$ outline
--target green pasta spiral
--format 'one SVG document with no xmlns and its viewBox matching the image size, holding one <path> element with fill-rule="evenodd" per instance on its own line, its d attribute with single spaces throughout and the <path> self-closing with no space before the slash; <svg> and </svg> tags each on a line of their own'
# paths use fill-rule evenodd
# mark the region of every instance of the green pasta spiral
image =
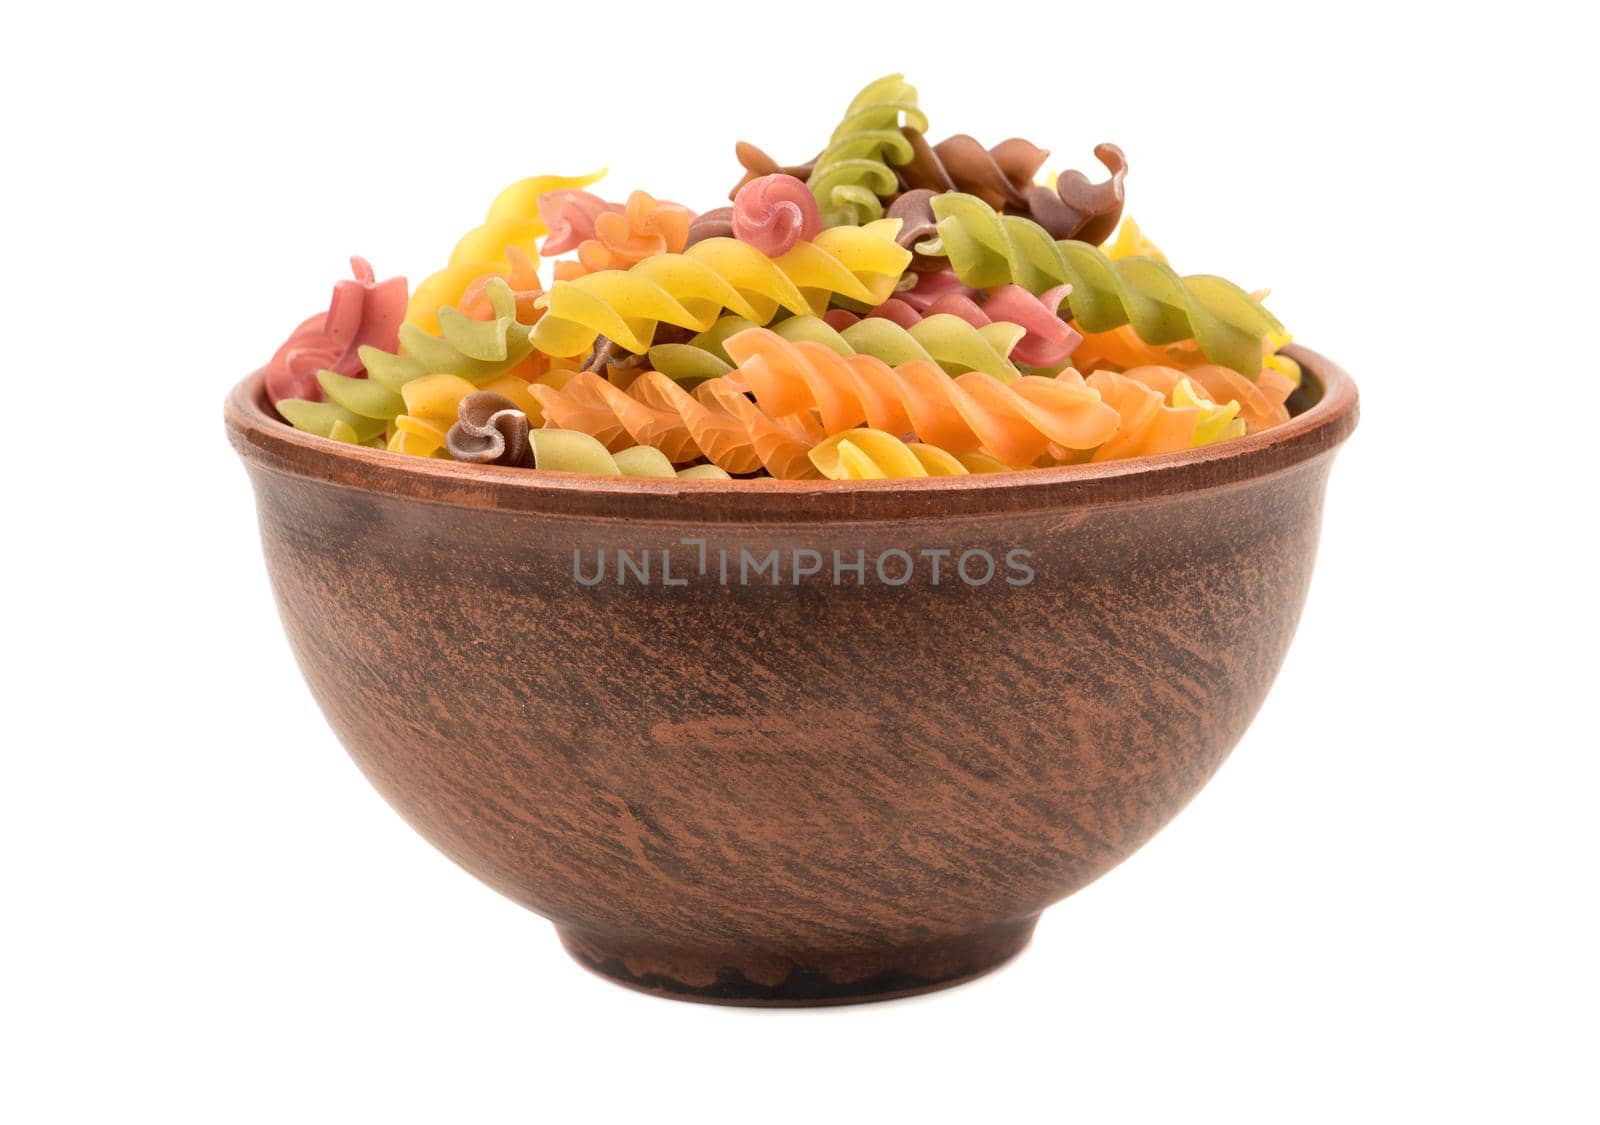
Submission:
<svg viewBox="0 0 1600 1125">
<path fill-rule="evenodd" d="M 411 323 L 400 326 L 401 355 L 364 345 L 359 351 L 368 376 L 359 380 L 325 370 L 317 374 L 327 401 L 319 403 L 289 399 L 280 401 L 277 409 L 297 428 L 324 436 L 369 443 L 406 408 L 400 389 L 411 380 L 433 373 L 455 374 L 477 385 L 490 381 L 516 366 L 531 353 L 530 326 L 516 320 L 516 299 L 503 279 L 491 279 L 485 289 L 495 315 L 491 321 L 478 321 L 448 306 L 439 312 L 440 336 L 431 335 Z"/>
<path fill-rule="evenodd" d="M 943 193 L 931 199 L 939 236 L 916 247 L 919 253 L 946 256 L 962 283 L 979 289 L 1015 283 L 1037 295 L 1065 282 L 1073 286 L 1067 300 L 1076 324 L 1086 332 L 1102 332 L 1130 323 L 1143 341 L 1163 345 L 1193 338 L 1208 358 L 1254 379 L 1261 371 L 1265 337 L 1283 331 L 1282 325 L 1249 294 L 1224 278 L 1208 275 L 1181 277 L 1163 262 L 1145 256 L 1112 260 L 1092 244 L 1055 239 L 1029 218 L 1000 214 L 976 197 L 960 193 Z"/>
<path fill-rule="evenodd" d="M 825 345 L 840 355 L 865 354 L 882 360 L 893 367 L 916 360 L 934 363 L 953 375 L 972 370 L 981 370 L 1008 384 L 1021 374 L 1007 357 L 1026 331 L 1021 326 L 1000 322 L 977 328 L 957 316 L 936 313 L 907 329 L 885 318 L 866 318 L 839 331 L 817 316 L 794 316 L 771 325 L 772 330 L 789 341 L 807 340 Z M 685 343 L 656 345 L 648 353 L 651 367 L 676 380 L 687 382 L 728 374 L 734 367 L 722 345 L 730 336 L 758 325 L 746 318 L 725 315 L 704 332 Z"/>
<path fill-rule="evenodd" d="M 883 216 L 882 198 L 898 192 L 900 180 L 890 164 L 906 164 L 914 157 L 913 147 L 901 130 L 901 121 L 917 133 L 925 132 L 929 123 L 917 104 L 917 90 L 896 73 L 869 84 L 857 94 L 824 150 L 817 159 L 806 183 L 818 202 L 824 227 L 859 225 Z"/>
</svg>

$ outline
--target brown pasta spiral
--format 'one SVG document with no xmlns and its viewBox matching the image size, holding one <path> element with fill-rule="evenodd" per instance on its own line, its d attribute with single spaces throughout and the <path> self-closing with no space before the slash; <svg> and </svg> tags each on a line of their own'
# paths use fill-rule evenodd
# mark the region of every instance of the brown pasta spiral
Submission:
<svg viewBox="0 0 1600 1125">
<path fill-rule="evenodd" d="M 721 237 L 734 237 L 732 218 L 733 214 L 733 207 L 721 207 L 699 214 L 689 225 L 686 246 L 691 246 L 708 238 Z"/>
<path fill-rule="evenodd" d="M 896 168 L 906 189 L 928 189 L 934 192 L 958 191 L 977 196 L 996 209 L 1016 210 L 1025 206 L 1024 191 L 1031 185 L 1049 152 L 1018 138 L 1009 139 L 989 149 L 969 135 L 958 134 L 931 146 L 926 138 L 912 130 L 901 129 L 914 151 L 912 161 Z"/>
<path fill-rule="evenodd" d="M 497 393 L 482 391 L 465 396 L 458 407 L 458 420 L 447 433 L 446 448 L 453 458 L 462 462 L 527 467 L 532 465 L 529 417 L 511 400 Z"/>
<path fill-rule="evenodd" d="M 1067 239 L 1098 245 L 1110 238 L 1120 220 L 1124 204 L 1124 181 L 1127 170 L 1127 161 L 1121 149 L 1114 144 L 1104 143 L 1095 147 L 1094 153 L 1111 174 L 1108 180 L 1096 183 L 1079 171 L 1066 171 L 1059 176 L 1054 190 L 1040 185 L 1030 185 L 1024 192 L 1024 205 L 1015 212 L 1029 216 L 1058 240 Z"/>
<path fill-rule="evenodd" d="M 895 238 L 899 245 L 914 252 L 910 268 L 917 272 L 927 272 L 948 267 L 948 260 L 940 256 L 930 257 L 915 252 L 917 244 L 937 237 L 937 220 L 930 203 L 936 192 L 927 188 L 917 188 L 901 193 L 887 208 L 887 217 L 901 219 L 902 225 Z"/>
<path fill-rule="evenodd" d="M 898 242 L 909 248 L 930 235 L 911 231 L 924 217 L 924 200 L 933 194 L 955 191 L 978 197 L 997 211 L 1029 217 L 1055 237 L 1100 245 L 1113 234 L 1122 214 L 1127 160 L 1117 145 L 1103 142 L 1093 150 L 1111 176 L 1098 184 L 1077 170 L 1061 173 L 1054 188 L 1033 182 L 1049 151 L 1015 137 L 988 148 L 969 135 L 957 134 L 931 146 L 923 135 L 905 126 L 900 130 L 910 143 L 914 154 L 910 162 L 895 168 L 904 191 L 891 203 L 888 214 L 907 220 Z M 748 142 L 739 142 L 735 152 L 746 173 L 730 194 L 731 199 L 750 180 L 780 172 L 805 180 L 816 162 L 784 166 Z M 702 230 L 691 232 L 690 243 L 722 232 L 718 224 L 724 212 L 720 210 L 701 216 Z M 925 190 L 926 194 L 896 210 L 898 200 Z M 921 258 L 912 268 L 928 268 Z"/>
<path fill-rule="evenodd" d="M 930 147 L 920 135 L 906 132 L 915 152 L 912 162 L 897 169 L 907 189 L 928 189 L 935 192 L 957 191 L 976 196 L 996 210 L 1031 218 L 1057 239 L 1070 239 L 1098 245 L 1111 236 L 1122 214 L 1127 161 L 1120 148 L 1107 142 L 1096 147 L 1095 154 L 1111 173 L 1110 179 L 1096 184 L 1078 170 L 1061 173 L 1054 188 L 1032 182 L 1049 152 L 1015 137 L 987 150 L 973 137 L 959 134 Z"/>
<path fill-rule="evenodd" d="M 783 165 L 752 144 L 741 141 L 736 143 L 736 156 L 745 171 L 743 176 L 729 193 L 729 200 L 734 199 L 741 188 L 751 181 L 772 174 L 787 174 L 803 181 L 809 178 L 817 162 L 817 157 L 798 165 Z"/>
</svg>

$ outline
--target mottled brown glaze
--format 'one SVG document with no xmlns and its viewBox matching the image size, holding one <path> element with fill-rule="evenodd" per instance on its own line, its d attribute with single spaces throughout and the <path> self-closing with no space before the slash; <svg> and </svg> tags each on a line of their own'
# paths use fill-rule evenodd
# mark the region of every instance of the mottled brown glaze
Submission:
<svg viewBox="0 0 1600 1125">
<path fill-rule="evenodd" d="M 992 968 L 1024 945 L 1041 910 L 1113 868 L 1159 830 L 1207 782 L 1258 710 L 1291 640 L 1311 574 L 1331 455 L 1357 422 L 1355 386 L 1334 364 L 1300 349 L 1308 376 L 1287 426 L 1208 449 L 1126 462 L 980 477 L 852 483 L 620 481 L 416 459 L 310 438 L 273 419 L 252 376 L 228 398 L 226 424 L 254 482 L 266 557 L 284 625 L 313 693 L 342 741 L 383 796 L 428 840 L 490 886 L 554 921 L 578 961 L 620 983 L 679 998 L 750 1004 L 838 1003 L 903 995 L 955 983 Z M 795 582 L 720 585 L 716 553 L 819 551 L 829 565 Z M 969 585 L 947 569 L 934 585 L 926 551 L 986 551 L 998 561 L 1015 549 L 1031 551 L 1032 582 Z M 651 584 L 575 581 L 574 550 L 591 578 L 600 549 L 652 553 Z M 868 559 L 868 585 L 833 584 L 831 551 Z M 898 549 L 920 564 L 906 585 L 879 582 L 872 559 L 902 572 Z M 685 585 L 660 583 L 660 551 Z"/>
</svg>

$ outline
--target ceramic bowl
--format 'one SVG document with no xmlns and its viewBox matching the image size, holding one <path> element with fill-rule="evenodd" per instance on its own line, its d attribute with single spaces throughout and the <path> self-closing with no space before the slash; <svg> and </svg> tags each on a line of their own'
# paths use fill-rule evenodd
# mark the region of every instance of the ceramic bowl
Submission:
<svg viewBox="0 0 1600 1125">
<path fill-rule="evenodd" d="M 626 985 L 682 999 L 773 1005 L 853 1002 L 922 992 L 977 976 L 1020 950 L 1044 909 L 1110 870 L 1156 833 L 1212 776 L 1258 710 L 1290 643 L 1311 576 L 1332 454 L 1357 423 L 1356 387 L 1335 364 L 1299 348 L 1306 375 L 1288 425 L 1214 447 L 1131 461 L 972 477 L 863 482 L 613 480 L 410 458 L 306 436 L 274 418 L 253 375 L 227 399 L 225 424 L 254 484 L 268 570 L 292 649 L 330 725 L 376 788 L 418 832 L 478 879 L 554 922 L 567 949 L 588 968 Z"/>
</svg>

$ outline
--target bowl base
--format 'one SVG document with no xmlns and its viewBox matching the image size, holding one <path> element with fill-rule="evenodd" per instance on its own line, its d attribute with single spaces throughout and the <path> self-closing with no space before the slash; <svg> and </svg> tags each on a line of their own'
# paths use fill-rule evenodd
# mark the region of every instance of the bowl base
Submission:
<svg viewBox="0 0 1600 1125">
<path fill-rule="evenodd" d="M 894 947 L 871 947 L 821 954 L 789 954 L 766 950 L 737 953 L 673 949 L 639 944 L 558 926 L 557 931 L 567 952 L 584 967 L 614 983 L 665 998 L 737 1006 L 780 1007 L 844 1005 L 900 998 L 954 986 L 989 972 L 1019 953 L 1031 938 L 1037 919 L 1037 915 L 1018 922 L 995 925 L 968 935 Z"/>
</svg>

